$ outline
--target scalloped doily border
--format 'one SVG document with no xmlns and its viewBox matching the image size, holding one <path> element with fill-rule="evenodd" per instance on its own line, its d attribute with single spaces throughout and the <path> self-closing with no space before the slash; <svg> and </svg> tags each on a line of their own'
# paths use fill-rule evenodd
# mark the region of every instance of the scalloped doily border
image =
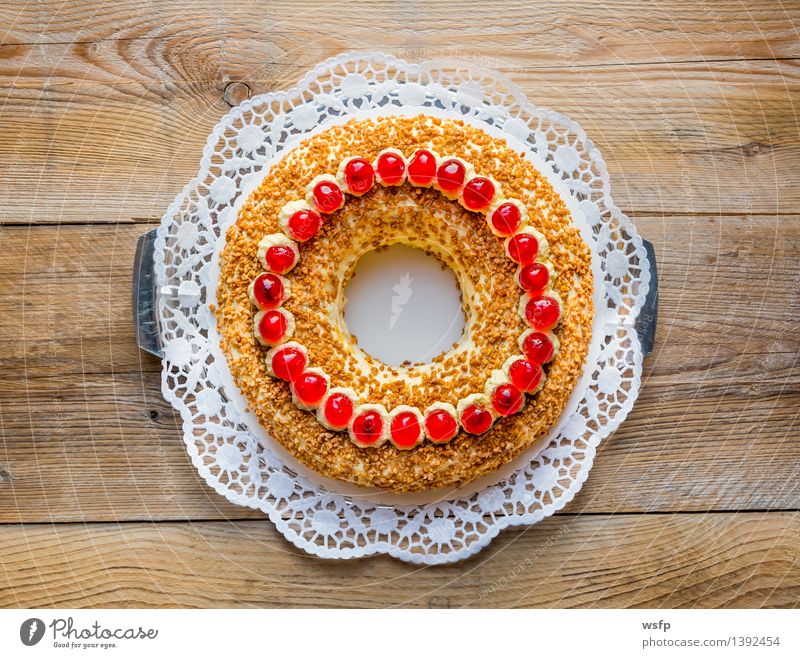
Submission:
<svg viewBox="0 0 800 658">
<path fill-rule="evenodd" d="M 557 113 L 539 109 L 528 102 L 518 88 L 504 76 L 462 63 L 432 61 L 417 65 L 380 54 L 349 53 L 318 64 L 293 90 L 255 97 L 230 111 L 214 128 L 204 148 L 200 171 L 176 198 L 163 217 L 156 240 L 156 273 L 164 294 L 158 305 L 167 332 L 162 387 L 164 395 L 182 415 L 185 444 L 195 467 L 214 490 L 236 504 L 261 509 L 294 545 L 320 557 L 351 558 L 382 552 L 413 563 L 433 564 L 455 561 L 476 553 L 505 527 L 534 523 L 562 508 L 574 498 L 589 474 L 597 445 L 624 420 L 633 405 L 640 385 L 642 353 L 632 326 L 646 297 L 650 274 L 642 242 L 631 223 L 612 202 L 607 170 L 596 148 L 577 124 Z M 249 459 L 248 476 L 257 480 L 262 470 L 270 480 L 276 472 L 289 479 L 295 494 L 298 487 L 316 497 L 315 506 L 301 508 L 275 494 L 276 485 L 261 482 L 232 486 L 231 471 L 225 471 L 225 459 L 234 458 L 224 442 L 202 452 L 198 444 L 198 400 L 204 389 L 197 389 L 198 397 L 188 404 L 189 386 L 181 397 L 181 381 L 191 382 L 193 369 L 199 369 L 206 378 L 220 375 L 202 342 L 204 329 L 197 304 L 192 305 L 192 284 L 181 290 L 186 280 L 203 289 L 193 278 L 180 278 L 176 252 L 181 243 L 181 225 L 194 222 L 212 231 L 221 218 L 212 195 L 222 189 L 218 181 L 231 178 L 218 165 L 220 144 L 227 144 L 228 135 L 249 113 L 255 115 L 260 107 L 280 106 L 313 93 L 313 89 L 342 69 L 340 93 L 347 99 L 361 98 L 359 92 L 374 93 L 374 87 L 358 88 L 371 66 L 394 68 L 419 81 L 395 84 L 415 85 L 430 95 L 454 96 L 468 106 L 482 86 L 474 80 L 488 79 L 520 108 L 520 116 L 492 112 L 493 104 L 480 102 L 490 119 L 520 132 L 523 112 L 544 124 L 559 126 L 587 156 L 596 173 L 591 182 L 600 188 L 589 193 L 590 183 L 568 175 L 559 158 L 570 164 L 569 142 L 551 150 L 549 142 L 541 154 L 582 202 L 600 209 L 598 238 L 610 244 L 625 244 L 628 251 L 612 246 L 603 258 L 608 304 L 622 304 L 621 322 L 606 344 L 607 353 L 625 351 L 631 386 L 607 423 L 596 426 L 582 443 L 580 467 L 572 474 L 569 486 L 547 503 L 530 512 L 487 513 L 490 503 L 477 505 L 482 517 L 472 521 L 483 528 L 462 544 L 454 543 L 453 518 L 464 521 L 477 497 L 499 491 L 497 484 L 464 500 L 457 498 L 421 506 L 380 506 L 357 500 L 337 500 L 337 495 L 320 489 L 316 484 L 286 468 L 273 454 L 256 454 L 251 445 L 241 453 Z M 275 153 L 264 154 L 264 159 L 244 163 L 251 173 L 241 176 L 237 189 L 245 187 L 245 178 L 264 175 L 263 167 Z M 389 509 L 403 529 L 382 531 L 372 517 L 389 518 Z M 600 372 L 596 385 L 603 390 L 614 388 L 603 377 L 615 380 L 610 366 Z M 561 454 L 567 446 L 558 443 L 540 453 Z M 538 141 L 543 131 L 530 129 L 537 142 L 531 146 L 538 154 L 543 145 Z M 186 306 L 192 319 L 182 327 L 179 317 Z M 448 81 L 442 72 L 455 69 L 462 77 Z M 613 235 L 604 236 L 604 214 Z M 291 149 L 293 139 L 285 140 L 283 150 Z M 197 263 L 208 257 L 208 249 L 200 253 Z M 522 470 L 535 477 L 534 466 Z M 592 411 L 582 417 L 593 423 Z M 282 113 L 284 118 L 303 104 Z M 365 520 L 369 527 L 358 530 Z M 567 457 L 554 457 L 554 463 Z M 234 385 L 228 380 L 221 387 Z"/>
</svg>

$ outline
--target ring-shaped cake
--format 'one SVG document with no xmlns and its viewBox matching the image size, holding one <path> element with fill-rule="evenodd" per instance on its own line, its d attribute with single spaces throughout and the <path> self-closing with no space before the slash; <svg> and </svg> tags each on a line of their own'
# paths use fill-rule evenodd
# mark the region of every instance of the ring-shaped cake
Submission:
<svg viewBox="0 0 800 658">
<path fill-rule="evenodd" d="M 241 209 L 222 253 L 216 312 L 222 347 L 237 385 L 269 434 L 305 465 L 326 476 L 400 492 L 459 484 L 502 466 L 544 435 L 560 416 L 581 373 L 589 345 L 593 312 L 590 254 L 563 201 L 533 165 L 504 142 L 459 121 L 417 116 L 352 121 L 305 140 L 275 164 Z M 371 249 L 400 242 L 430 251 L 455 271 L 461 287 L 466 326 L 461 341 L 429 363 L 389 367 L 361 351 L 343 322 L 344 288 L 360 257 Z"/>
</svg>

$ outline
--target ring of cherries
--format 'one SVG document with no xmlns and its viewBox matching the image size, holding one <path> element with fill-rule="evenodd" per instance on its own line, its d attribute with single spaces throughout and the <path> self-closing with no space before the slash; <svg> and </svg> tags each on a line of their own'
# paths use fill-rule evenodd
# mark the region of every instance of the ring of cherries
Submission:
<svg viewBox="0 0 800 658">
<path fill-rule="evenodd" d="M 265 361 L 269 375 L 288 382 L 295 405 L 316 414 L 319 422 L 328 429 L 348 432 L 352 442 L 361 447 L 377 447 L 388 441 L 400 449 L 411 449 L 426 439 L 437 445 L 451 441 L 461 429 L 477 436 L 488 431 L 498 418 L 514 415 L 524 407 L 526 394 L 534 394 L 544 386 L 545 376 L 542 366 L 554 358 L 560 346 L 552 331 L 561 318 L 561 301 L 552 287 L 553 270 L 545 260 L 548 247 L 543 235 L 527 224 L 527 210 L 519 200 L 502 197 L 500 185 L 490 177 L 477 175 L 471 165 L 458 157 L 443 157 L 428 149 L 417 149 L 407 158 L 400 151 L 388 147 L 371 162 L 361 157 L 348 157 L 340 163 L 336 175 L 322 174 L 313 179 L 306 188 L 306 198 L 285 203 L 277 218 L 283 233 L 267 234 L 259 244 L 259 258 L 266 270 L 252 281 L 248 290 L 251 303 L 258 309 L 254 319 L 254 333 L 259 343 L 270 348 Z M 298 245 L 316 236 L 325 218 L 343 207 L 348 196 L 362 196 L 377 186 L 397 186 L 407 183 L 419 187 L 433 187 L 471 212 L 483 213 L 491 233 L 504 240 L 506 255 L 519 266 L 514 279 L 522 291 L 519 313 L 529 327 L 519 338 L 520 355 L 510 357 L 487 381 L 484 392 L 467 396 L 455 405 L 438 401 L 423 411 L 403 404 L 388 413 L 382 405 L 360 403 L 352 389 L 330 386 L 330 378 L 322 369 L 310 367 L 306 347 L 291 340 L 295 327 L 293 314 L 281 306 L 290 297 L 290 283 L 286 276 L 301 257 Z"/>
</svg>

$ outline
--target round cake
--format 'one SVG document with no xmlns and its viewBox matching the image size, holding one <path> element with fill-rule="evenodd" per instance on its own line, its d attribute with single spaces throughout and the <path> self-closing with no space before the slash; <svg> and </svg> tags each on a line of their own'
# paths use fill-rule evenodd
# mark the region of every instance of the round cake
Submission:
<svg viewBox="0 0 800 658">
<path fill-rule="evenodd" d="M 223 350 L 235 382 L 268 433 L 303 464 L 325 476 L 399 493 L 461 484 L 500 467 L 545 435 L 560 417 L 581 374 L 589 346 L 593 318 L 591 256 L 562 199 L 533 165 L 504 142 L 462 122 L 425 116 L 353 120 L 306 139 L 276 163 L 242 207 L 227 235 L 221 259 L 215 312 Z M 345 287 L 360 258 L 368 252 L 398 242 L 431 252 L 454 271 L 461 288 L 465 327 L 461 340 L 430 362 L 388 366 L 361 350 L 344 323 Z"/>
</svg>

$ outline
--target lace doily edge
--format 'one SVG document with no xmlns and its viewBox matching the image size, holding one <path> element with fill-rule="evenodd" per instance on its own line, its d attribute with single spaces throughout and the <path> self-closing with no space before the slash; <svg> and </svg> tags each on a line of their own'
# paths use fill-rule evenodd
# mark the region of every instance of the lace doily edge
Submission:
<svg viewBox="0 0 800 658">
<path fill-rule="evenodd" d="M 551 503 L 532 513 L 495 516 L 475 541 L 461 549 L 448 553 L 412 553 L 394 543 L 378 540 L 362 546 L 338 548 L 334 551 L 304 539 L 293 530 L 281 516 L 279 510 L 268 502 L 232 491 L 216 478 L 202 459 L 192 438 L 192 417 L 185 402 L 174 393 L 167 383 L 168 362 L 163 360 L 162 394 L 181 415 L 184 442 L 193 464 L 209 486 L 232 503 L 263 511 L 280 532 L 297 548 L 322 558 L 352 559 L 377 554 L 387 554 L 404 561 L 417 564 L 440 564 L 456 562 L 476 554 L 486 546 L 505 528 L 533 524 L 562 509 L 574 499 L 589 476 L 598 444 L 619 427 L 626 418 L 638 397 L 643 357 L 638 337 L 633 333 L 630 338 L 634 343 L 634 374 L 636 383 L 609 425 L 600 428 L 587 442 L 586 458 L 570 490 Z M 208 138 L 197 175 L 184 186 L 163 215 L 158 228 L 155 246 L 155 270 L 160 286 L 166 283 L 165 255 L 167 234 L 170 222 L 193 191 L 211 175 L 210 166 L 211 154 L 227 124 L 256 104 L 284 98 L 301 90 L 333 64 L 351 62 L 371 55 L 363 53 L 346 53 L 323 61 L 305 75 L 301 82 L 290 90 L 259 95 L 234 108 L 221 118 Z M 637 293 L 624 325 L 633 325 L 641 310 L 650 286 L 649 261 L 641 238 L 630 219 L 613 203 L 610 192 L 610 177 L 604 161 L 593 143 L 577 123 L 556 111 L 532 106 L 518 87 L 505 76 L 496 72 L 490 72 L 512 91 L 517 102 L 528 106 L 574 131 L 598 164 L 606 208 L 630 234 L 641 271 Z M 434 68 L 436 64 L 447 60 L 432 60 L 419 65 L 408 64 L 397 58 L 385 56 L 387 60 L 413 67 Z"/>
</svg>

